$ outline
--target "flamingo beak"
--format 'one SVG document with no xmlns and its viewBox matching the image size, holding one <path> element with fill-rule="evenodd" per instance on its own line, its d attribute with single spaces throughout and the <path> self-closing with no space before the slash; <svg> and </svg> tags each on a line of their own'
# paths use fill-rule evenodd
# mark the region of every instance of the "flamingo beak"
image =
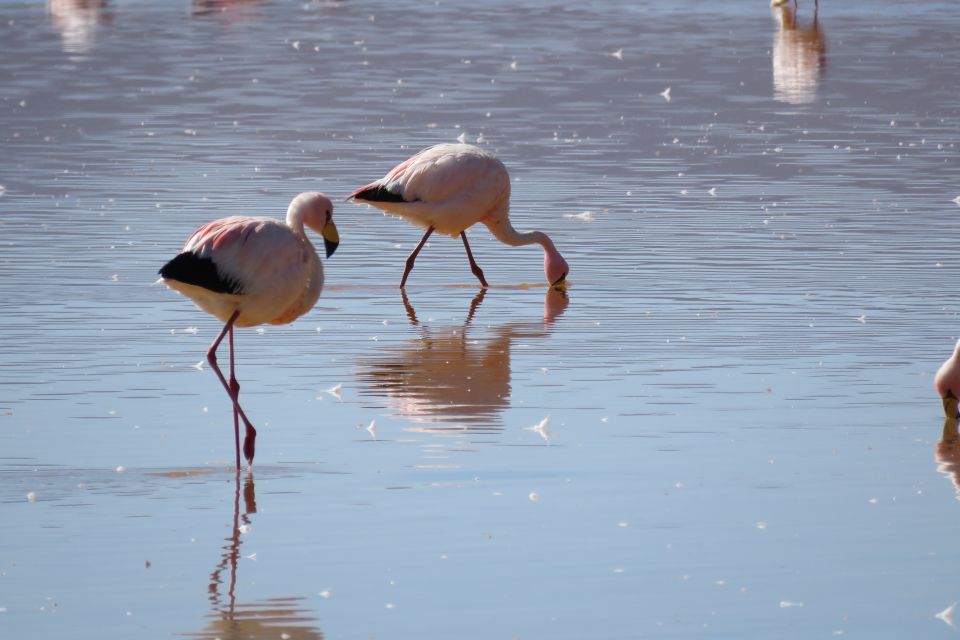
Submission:
<svg viewBox="0 0 960 640">
<path fill-rule="evenodd" d="M 336 250 L 339 245 L 340 240 L 338 231 L 331 216 L 324 226 L 321 234 L 324 240 L 325 250 L 327 258 L 330 258 Z"/>
<path fill-rule="evenodd" d="M 958 419 L 958 399 L 952 392 L 948 391 L 946 396 L 942 398 L 943 407 L 945 415 L 948 419 Z"/>
<path fill-rule="evenodd" d="M 564 283 L 568 272 L 564 272 L 556 281 L 551 284 L 551 286 L 555 287 L 559 286 L 563 283 Z"/>
</svg>

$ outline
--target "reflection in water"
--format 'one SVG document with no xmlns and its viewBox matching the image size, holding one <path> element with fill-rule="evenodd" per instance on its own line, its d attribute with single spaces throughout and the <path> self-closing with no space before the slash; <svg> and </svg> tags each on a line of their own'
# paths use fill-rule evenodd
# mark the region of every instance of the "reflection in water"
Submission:
<svg viewBox="0 0 960 640">
<path fill-rule="evenodd" d="M 806 104 L 815 101 L 820 78 L 826 65 L 826 46 L 815 5 L 812 23 L 803 25 L 798 19 L 796 7 L 781 6 L 773 9 L 774 15 L 778 23 L 778 29 L 774 38 L 772 59 L 773 67 L 774 98 L 779 101 L 794 104 Z"/>
<path fill-rule="evenodd" d="M 237 566 L 240 555 L 241 533 L 251 522 L 250 515 L 257 512 L 253 473 L 248 474 L 243 484 L 243 512 L 240 511 L 240 471 L 235 476 L 235 489 L 232 531 L 223 548 L 223 556 L 210 576 L 209 599 L 213 612 L 208 616 L 209 621 L 205 630 L 185 636 L 207 640 L 236 640 L 285 638 L 291 640 L 322 640 L 324 634 L 310 626 L 314 621 L 299 597 L 272 598 L 251 604 L 236 603 Z"/>
<path fill-rule="evenodd" d="M 958 437 L 958 420 L 953 417 L 947 417 L 944 422 L 942 439 L 936 444 L 935 458 L 938 463 L 937 471 L 949 477 L 954 486 L 956 494 L 955 498 L 960 501 L 960 437 Z"/>
<path fill-rule="evenodd" d="M 419 329 L 419 336 L 398 346 L 386 347 L 381 355 L 371 361 L 361 363 L 358 379 L 362 384 L 361 392 L 367 395 L 385 396 L 399 415 L 429 425 L 416 430 L 482 432 L 499 431 L 495 418 L 509 403 L 511 388 L 510 354 L 514 340 L 544 337 L 549 334 L 550 326 L 568 305 L 568 297 L 564 290 L 551 288 L 545 297 L 543 320 L 506 323 L 488 327 L 490 337 L 472 339 L 467 336 L 474 315 L 487 293 L 484 288 L 474 297 L 462 326 L 433 327 L 420 323 L 406 292 L 402 290 L 403 301 L 411 324 Z M 433 426 L 453 421 L 456 426 Z"/>
<path fill-rule="evenodd" d="M 107 0 L 48 0 L 47 10 L 55 27 L 60 33 L 63 51 L 67 53 L 84 53 L 92 49 L 99 24 L 109 23 L 112 19 Z"/>
<path fill-rule="evenodd" d="M 228 21 L 241 20 L 245 20 L 255 16 L 253 9 L 259 5 L 259 0 L 192 0 L 191 5 L 191 11 L 193 16 L 222 15 L 228 18 Z"/>
</svg>

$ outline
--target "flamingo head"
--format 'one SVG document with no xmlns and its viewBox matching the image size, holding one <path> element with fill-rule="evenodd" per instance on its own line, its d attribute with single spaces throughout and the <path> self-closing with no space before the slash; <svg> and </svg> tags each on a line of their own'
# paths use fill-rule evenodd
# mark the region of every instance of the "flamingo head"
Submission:
<svg viewBox="0 0 960 640">
<path fill-rule="evenodd" d="M 291 203 L 288 213 L 288 221 L 291 214 L 300 215 L 303 223 L 322 236 L 324 241 L 326 257 L 331 257 L 339 245 L 339 234 L 332 217 L 333 205 L 330 199 L 320 192 L 305 192 L 297 196 Z"/>
<path fill-rule="evenodd" d="M 544 271 L 548 282 L 552 285 L 557 285 L 563 282 L 569 272 L 569 267 L 567 262 L 557 250 L 545 251 L 544 262 Z"/>
</svg>

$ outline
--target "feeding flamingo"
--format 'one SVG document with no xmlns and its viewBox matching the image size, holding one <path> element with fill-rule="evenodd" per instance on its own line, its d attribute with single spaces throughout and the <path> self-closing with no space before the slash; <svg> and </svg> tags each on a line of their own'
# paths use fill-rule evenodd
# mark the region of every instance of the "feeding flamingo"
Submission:
<svg viewBox="0 0 960 640">
<path fill-rule="evenodd" d="M 423 150 L 391 170 L 386 176 L 353 192 L 346 199 L 370 204 L 389 214 L 395 215 L 427 230 L 422 239 L 407 259 L 400 286 L 404 287 L 417 256 L 430 236 L 435 231 L 462 239 L 471 269 L 484 288 L 489 286 L 471 251 L 465 231 L 477 222 L 483 222 L 495 237 L 506 245 L 517 246 L 539 243 L 544 249 L 544 270 L 549 283 L 556 284 L 564 280 L 569 270 L 568 264 L 547 235 L 539 231 L 517 232 L 508 219 L 510 188 L 509 174 L 501 161 L 491 154 L 475 146 L 464 144 L 439 144 Z"/>
<path fill-rule="evenodd" d="M 288 208 L 285 222 L 270 218 L 234 216 L 213 221 L 201 227 L 190 236 L 180 253 L 160 269 L 161 279 L 165 284 L 192 299 L 199 308 L 223 321 L 225 325 L 207 351 L 207 359 L 230 397 L 233 405 L 236 465 L 240 469 L 239 416 L 245 424 L 244 455 L 250 464 L 254 459 L 256 431 L 239 404 L 239 385 L 234 374 L 233 328 L 265 324 L 287 324 L 311 309 L 319 298 L 323 283 L 322 264 L 304 230 L 304 224 L 323 236 L 328 259 L 339 245 L 339 235 L 332 218 L 333 204 L 323 193 L 305 192 L 294 198 Z M 217 364 L 216 351 L 225 336 L 229 336 L 230 378 L 228 382 Z"/>
<path fill-rule="evenodd" d="M 960 398 L 960 341 L 958 341 L 951 356 L 941 366 L 936 373 L 934 380 L 934 386 L 938 394 L 942 397 L 944 410 L 947 418 L 958 418 L 958 398 Z"/>
</svg>

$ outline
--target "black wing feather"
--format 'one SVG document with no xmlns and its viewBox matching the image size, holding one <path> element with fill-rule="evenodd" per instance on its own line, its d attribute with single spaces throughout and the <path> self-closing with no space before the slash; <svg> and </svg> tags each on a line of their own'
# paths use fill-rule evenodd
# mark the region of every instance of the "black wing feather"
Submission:
<svg viewBox="0 0 960 640">
<path fill-rule="evenodd" d="M 375 202 L 407 202 L 401 195 L 390 191 L 380 184 L 378 186 L 369 188 L 354 195 L 354 199 Z"/>
<path fill-rule="evenodd" d="M 239 282 L 221 273 L 212 259 L 199 256 L 191 252 L 183 252 L 167 263 L 160 269 L 159 273 L 162 277 L 201 287 L 217 293 L 240 295 L 244 292 Z"/>
</svg>

